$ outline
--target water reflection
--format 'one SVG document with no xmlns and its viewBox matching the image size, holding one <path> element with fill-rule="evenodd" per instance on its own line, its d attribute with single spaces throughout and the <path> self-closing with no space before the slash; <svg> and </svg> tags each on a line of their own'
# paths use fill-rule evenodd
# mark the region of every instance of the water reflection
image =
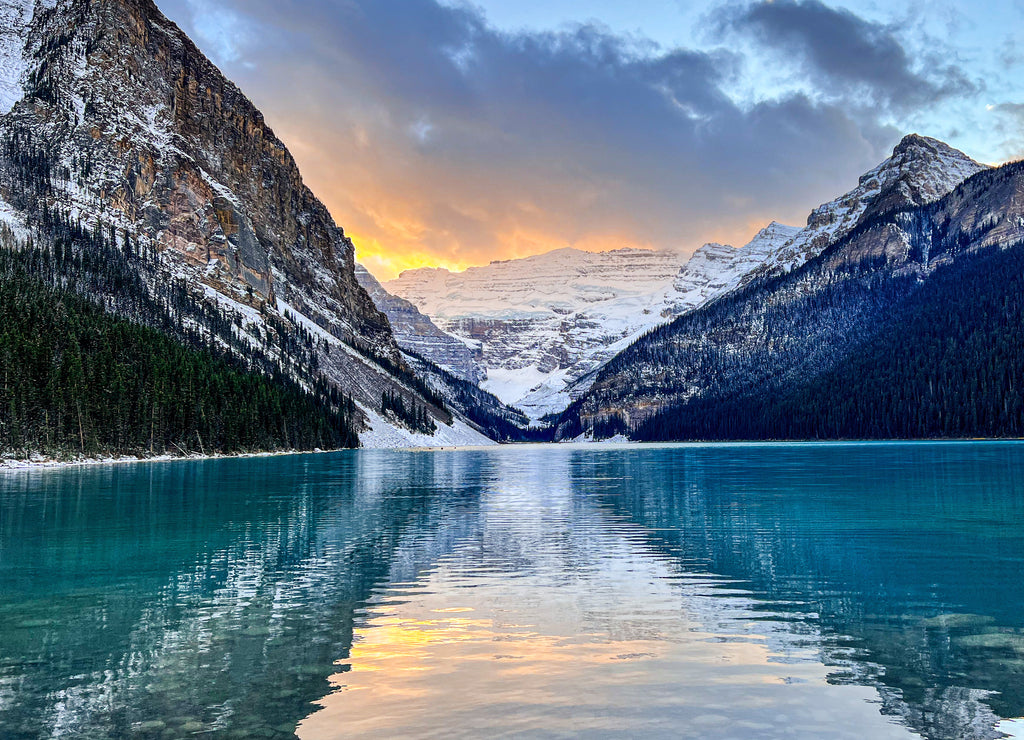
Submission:
<svg viewBox="0 0 1024 740">
<path fill-rule="evenodd" d="M 335 660 L 349 649 L 354 610 L 387 573 L 392 553 L 407 527 L 415 527 L 431 504 L 433 489 L 414 486 L 415 480 L 445 481 L 430 455 L 408 459 L 401 475 L 393 475 L 384 459 L 346 454 L 325 459 L 301 458 L 85 469 L 6 478 L 0 508 L 0 579 L 3 597 L 0 607 L 0 736 L 117 737 L 133 734 L 172 737 L 207 729 L 240 737 L 292 736 L 297 721 L 309 711 L 309 702 L 327 693 Z"/>
<path fill-rule="evenodd" d="M 908 737 L 909 733 L 880 716 L 877 693 L 864 687 L 829 687 L 826 672 L 806 643 L 814 638 L 756 622 L 749 593 L 718 577 L 682 571 L 676 562 L 650 546 L 645 529 L 604 507 L 601 493 L 618 490 L 625 480 L 620 471 L 581 471 L 588 457 L 556 450 L 512 451 L 490 454 L 495 485 L 483 491 L 475 508 L 452 524 L 452 532 L 405 542 L 403 562 L 432 564 L 420 570 L 397 569 L 358 615 L 353 651 L 333 680 L 338 689 L 298 730 L 302 738 L 367 737 L 531 736 L 800 737 Z"/>
<path fill-rule="evenodd" d="M 1024 715 L 1024 611 L 1024 533 L 1018 525 L 1024 513 L 1024 449 L 1018 444 L 737 447 L 724 463 L 718 449 L 691 448 L 656 468 L 645 464 L 642 456 L 625 456 L 614 462 L 588 457 L 587 468 L 629 475 L 638 483 L 607 499 L 608 505 L 645 525 L 655 546 L 684 564 L 741 576 L 776 621 L 786 604 L 798 622 L 811 617 L 828 638 L 821 646 L 821 660 L 830 667 L 832 683 L 872 683 L 879 687 L 887 711 L 929 737 L 993 737 L 991 728 L 998 718 Z"/>
<path fill-rule="evenodd" d="M 13 474 L 0 478 L 0 737 L 280 737 L 429 736 L 624 734 L 707 737 L 850 736 L 995 737 L 998 718 L 1024 716 L 1024 531 L 1024 447 L 1015 445 L 876 445 L 872 446 L 725 446 L 583 450 L 557 447 L 426 453 L 366 451 L 323 456 L 98 468 Z"/>
</svg>

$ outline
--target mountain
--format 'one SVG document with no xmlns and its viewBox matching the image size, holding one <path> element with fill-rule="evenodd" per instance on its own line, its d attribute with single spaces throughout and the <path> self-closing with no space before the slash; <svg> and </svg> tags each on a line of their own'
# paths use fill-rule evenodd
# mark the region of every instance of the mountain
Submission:
<svg viewBox="0 0 1024 740">
<path fill-rule="evenodd" d="M 666 320 L 649 312 L 654 311 L 651 295 L 668 290 L 684 259 L 676 253 L 626 248 L 598 254 L 565 248 L 525 259 L 496 262 L 455 274 L 444 269 L 426 268 L 404 272 L 399 278 L 385 283 L 386 290 L 413 303 L 443 330 L 479 347 L 487 377 L 482 386 L 505 402 L 520 407 L 534 419 L 565 407 L 569 399 L 559 397 L 565 384 L 593 369 L 602 359 L 600 352 L 636 332 L 637 328 Z"/>
<path fill-rule="evenodd" d="M 400 348 L 420 356 L 429 357 L 441 368 L 455 376 L 475 385 L 480 383 L 485 376 L 480 365 L 480 350 L 453 336 L 442 331 L 410 302 L 391 294 L 383 288 L 377 279 L 361 265 L 356 264 L 355 273 L 357 281 L 367 292 L 377 308 L 388 318 L 396 341 Z"/>
<path fill-rule="evenodd" d="M 480 349 L 442 331 L 410 302 L 388 293 L 365 268 L 356 264 L 356 277 L 392 325 L 396 340 L 403 351 L 403 360 L 433 393 L 473 429 L 493 440 L 504 442 L 536 441 L 551 436 L 548 432 L 531 428 L 532 420 L 520 410 L 504 403 L 495 396 L 478 386 L 484 376 L 480 363 Z"/>
<path fill-rule="evenodd" d="M 354 400 L 373 441 L 454 422 L 445 406 L 405 364 L 388 322 L 356 280 L 352 243 L 302 181 L 295 161 L 255 107 L 150 0 L 3 0 L 0 4 L 0 218 L 14 247 L 68 256 L 70 260 L 33 267 L 36 277 L 55 288 L 67 288 L 120 316 L 161 331 L 190 346 L 225 355 L 244 370 L 288 378 L 310 391 L 321 385 Z M 387 393 L 400 398 L 415 424 L 395 410 L 380 413 Z"/>
<path fill-rule="evenodd" d="M 894 178 L 861 211 L 856 223 L 842 237 L 792 271 L 779 274 L 768 268 L 736 290 L 656 330 L 631 346 L 598 372 L 589 390 L 563 414 L 558 433 L 566 438 L 597 429 L 598 435 L 625 432 L 642 439 L 969 436 L 1020 436 L 1024 403 L 1016 389 L 1024 364 L 1017 332 L 1024 313 L 1019 297 L 1024 229 L 1024 165 L 1019 163 L 977 173 L 937 201 L 927 200 L 941 190 L 922 187 L 921 175 Z M 897 149 L 897 154 L 926 146 L 944 153 L 933 141 L 910 136 Z"/>
<path fill-rule="evenodd" d="M 780 246 L 767 251 L 759 264 L 751 266 L 739 281 L 741 285 L 768 275 L 776 275 L 794 270 L 846 235 L 858 225 L 880 214 L 908 206 L 930 203 L 946 195 L 965 180 L 987 168 L 962 153 L 937 139 L 911 134 L 902 139 L 889 158 L 860 178 L 857 187 L 839 198 L 815 208 L 808 218 L 806 227 Z"/>
<path fill-rule="evenodd" d="M 410 270 L 386 285 L 388 290 L 415 304 L 445 331 L 480 345 L 487 378 L 483 385 L 505 401 L 525 410 L 534 420 L 562 410 L 586 392 L 600 367 L 646 332 L 750 282 L 792 271 L 850 232 L 860 221 L 901 204 L 924 204 L 944 195 L 965 179 L 985 168 L 965 155 L 935 139 L 910 134 L 894 149 L 892 156 L 862 177 L 854 190 L 815 209 L 802 229 L 772 222 L 740 249 L 718 244 L 703 245 L 685 264 L 678 253 L 628 249 L 594 255 L 569 248 L 526 259 L 500 262 L 458 273 L 434 269 Z"/>
<path fill-rule="evenodd" d="M 509 406 L 474 383 L 457 376 L 414 353 L 410 352 L 404 357 L 407 363 L 436 395 L 444 400 L 448 408 L 466 420 L 470 426 L 493 440 L 500 442 L 527 442 L 550 441 L 552 432 L 549 428 L 532 425 L 530 418 L 520 410 Z"/>
</svg>

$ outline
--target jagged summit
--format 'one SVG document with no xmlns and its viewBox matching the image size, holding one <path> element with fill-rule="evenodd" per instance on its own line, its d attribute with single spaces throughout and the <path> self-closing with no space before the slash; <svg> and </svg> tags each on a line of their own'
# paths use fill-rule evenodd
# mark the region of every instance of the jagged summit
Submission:
<svg viewBox="0 0 1024 740">
<path fill-rule="evenodd" d="M 66 0 L 58 6 L 38 1 L 31 21 L 22 31 L 22 95 L 2 122 L 9 141 L 38 151 L 38 166 L 49 171 L 44 202 L 58 206 L 91 223 L 97 219 L 114 228 L 130 230 L 165 255 L 174 268 L 228 298 L 256 308 L 260 302 L 284 301 L 345 342 L 358 337 L 394 359 L 398 356 L 385 321 L 354 280 L 352 244 L 303 182 L 293 158 L 254 106 L 150 0 L 117 0 L 102 3 Z M 31 197 L 17 190 L 17 162 L 0 185 L 0 195 L 31 217 Z M 21 3 L 24 20 L 32 3 Z"/>
<path fill-rule="evenodd" d="M 872 179 L 877 180 L 878 193 L 862 216 L 863 220 L 899 208 L 924 204 L 942 197 L 968 178 L 987 168 L 960 151 L 939 140 L 910 133 L 894 148 L 892 156 L 875 170 L 861 178 L 861 186 L 873 187 Z"/>
<path fill-rule="evenodd" d="M 965 154 L 938 139 L 914 133 L 910 133 L 904 136 L 902 140 L 894 147 L 893 158 L 918 150 L 922 150 L 937 156 L 970 160 Z"/>
<path fill-rule="evenodd" d="M 828 246 L 844 236 L 860 223 L 891 210 L 928 203 L 943 197 L 965 180 L 988 168 L 961 152 L 938 140 L 910 133 L 895 147 L 891 156 L 859 178 L 857 187 L 845 194 L 814 209 L 808 217 L 806 227 L 777 249 L 766 255 L 765 260 L 741 280 L 741 284 L 770 275 L 789 272 L 819 254 Z"/>
</svg>

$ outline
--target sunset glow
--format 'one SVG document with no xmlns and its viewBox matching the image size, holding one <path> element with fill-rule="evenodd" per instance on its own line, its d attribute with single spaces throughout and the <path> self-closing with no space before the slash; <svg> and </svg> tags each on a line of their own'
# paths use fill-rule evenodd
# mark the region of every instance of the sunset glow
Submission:
<svg viewBox="0 0 1024 740">
<path fill-rule="evenodd" d="M 582 7 L 568 2 L 514 4 L 490 0 L 471 5 L 441 2 L 272 3 L 267 0 L 168 0 L 165 8 L 256 102 L 297 159 L 305 181 L 356 243 L 358 257 L 383 281 L 406 269 L 431 265 L 456 270 L 569 246 L 592 251 L 634 246 L 688 253 L 711 241 L 741 246 L 771 220 L 799 226 L 813 207 L 856 185 L 857 177 L 886 157 L 904 133 L 915 130 L 944 140 L 982 161 L 1002 161 L 1024 154 L 1022 109 L 1012 102 L 1024 78 L 1019 54 L 963 59 L 946 51 L 1002 39 L 1012 46 L 1013 9 L 995 7 L 978 26 L 903 22 L 902 9 L 856 1 L 835 9 L 815 2 L 732 5 L 706 0 L 685 6 L 652 0 L 625 12 L 611 4 Z"/>
</svg>

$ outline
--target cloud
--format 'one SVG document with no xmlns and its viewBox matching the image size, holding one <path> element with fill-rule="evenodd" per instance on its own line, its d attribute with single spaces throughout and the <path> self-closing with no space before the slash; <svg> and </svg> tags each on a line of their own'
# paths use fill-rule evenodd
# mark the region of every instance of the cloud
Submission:
<svg viewBox="0 0 1024 740">
<path fill-rule="evenodd" d="M 216 64 L 229 64 L 240 61 L 241 49 L 250 39 L 244 20 L 237 14 L 217 4 L 211 0 L 186 0 L 193 22 L 194 31 L 198 40 L 202 42 L 207 53 Z"/>
<path fill-rule="evenodd" d="M 803 91 L 740 105 L 728 91 L 751 49 L 661 50 L 642 40 L 618 36 L 597 24 L 584 24 L 554 32 L 511 33 L 493 29 L 472 6 L 453 7 L 430 0 L 201 0 L 167 0 L 165 9 L 208 49 L 222 36 L 208 33 L 209 14 L 236 19 L 245 32 L 235 38 L 234 57 L 224 68 L 256 102 L 296 156 L 307 181 L 357 242 L 361 258 L 385 277 L 401 268 L 431 263 L 459 267 L 571 245 L 597 249 L 631 245 L 691 250 L 708 240 L 740 243 L 773 218 L 800 223 L 812 206 L 854 186 L 858 175 L 883 159 L 902 133 L 885 120 L 850 109 L 848 102 Z M 752 6 L 734 22 L 769 42 L 797 49 L 834 84 L 871 87 L 891 105 L 943 96 L 954 77 L 922 77 L 890 33 L 848 14 L 811 3 L 780 3 L 791 19 L 786 30 L 773 9 Z M 818 31 L 842 48 L 831 51 L 811 36 Z"/>
<path fill-rule="evenodd" d="M 1003 139 L 1002 150 L 1007 153 L 1006 160 L 1019 160 L 1024 149 L 1024 103 L 1004 102 L 986 106 L 987 110 L 995 114 L 997 118 L 991 129 L 999 137 Z"/>
<path fill-rule="evenodd" d="M 862 103 L 905 111 L 936 103 L 948 97 L 971 95 L 978 91 L 978 83 L 972 82 L 958 66 L 943 62 L 939 54 L 933 53 L 926 59 L 914 59 L 891 27 L 868 21 L 846 10 L 830 8 L 817 0 L 764 0 L 747 6 L 720 11 L 717 22 L 723 30 L 732 29 L 747 33 L 764 45 L 803 62 L 807 72 L 819 80 L 819 86 L 827 93 L 828 88 L 851 104 Z"/>
</svg>

